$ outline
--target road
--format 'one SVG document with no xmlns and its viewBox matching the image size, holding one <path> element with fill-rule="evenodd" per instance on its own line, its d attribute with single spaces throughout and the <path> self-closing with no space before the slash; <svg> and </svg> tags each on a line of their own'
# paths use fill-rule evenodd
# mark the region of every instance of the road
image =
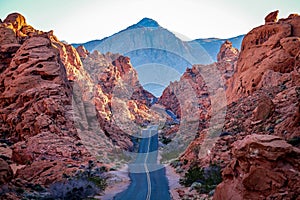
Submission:
<svg viewBox="0 0 300 200">
<path fill-rule="evenodd" d="M 163 165 L 157 163 L 158 149 L 158 132 L 156 126 L 152 126 L 147 129 L 142 131 L 142 137 L 140 142 L 138 154 L 134 162 L 134 163 L 129 164 L 129 176 L 131 180 L 131 183 L 128 188 L 124 191 L 118 194 L 113 198 L 116 200 L 171 200 L 170 196 L 168 182 L 165 169 Z"/>
</svg>

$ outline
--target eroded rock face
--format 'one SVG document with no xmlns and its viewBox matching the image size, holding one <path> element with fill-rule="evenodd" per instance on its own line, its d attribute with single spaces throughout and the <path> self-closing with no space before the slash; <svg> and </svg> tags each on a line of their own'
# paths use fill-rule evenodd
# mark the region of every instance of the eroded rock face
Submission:
<svg viewBox="0 0 300 200">
<path fill-rule="evenodd" d="M 90 53 L 81 48 L 76 49 L 70 45 L 59 41 L 51 31 L 46 33 L 36 30 L 31 26 L 27 24 L 25 19 L 22 15 L 15 13 L 8 16 L 0 26 L 0 130 L 1 136 L 11 147 L 12 151 L 7 158 L 10 163 L 23 164 L 23 168 L 17 170 L 15 177 L 34 183 L 45 185 L 61 180 L 64 171 L 70 176 L 81 165 L 101 154 L 102 163 L 112 164 L 108 157 L 114 155 L 114 146 L 118 149 L 132 149 L 133 145 L 129 134 L 122 129 L 129 129 L 130 133 L 141 124 L 155 119 L 154 114 L 149 108 L 154 96 L 142 88 L 138 81 L 137 75 L 130 63 L 129 58 L 114 54 L 108 53 L 104 55 L 98 52 Z M 113 109 L 125 123 L 120 126 L 112 115 Z"/>
<path fill-rule="evenodd" d="M 7 162 L 1 158 L 0 159 L 0 186 L 10 181 L 13 177 L 13 172 L 11 168 Z"/>
<path fill-rule="evenodd" d="M 206 137 L 210 134 L 208 129 L 199 130 L 197 137 L 190 144 L 180 158 L 181 164 L 178 171 L 186 170 L 195 165 L 205 167 L 215 163 L 225 169 L 223 174 L 225 181 L 219 186 L 214 199 L 294 199 L 300 186 L 296 184 L 298 178 L 299 166 L 297 159 L 299 150 L 300 124 L 299 116 L 300 78 L 299 68 L 300 64 L 299 59 L 300 52 L 298 27 L 300 23 L 298 15 L 291 15 L 286 19 L 281 19 L 277 22 L 271 22 L 254 29 L 245 37 L 240 55 L 235 66 L 233 63 L 233 75 L 225 80 L 227 100 L 226 115 L 222 130 L 212 143 L 206 143 Z M 219 64 L 225 48 L 230 49 L 230 44 L 224 44 L 219 54 Z M 253 145 L 260 152 L 264 150 L 264 155 L 253 155 Z M 238 146 L 244 141 L 248 141 L 247 148 Z M 277 142 L 283 145 L 282 149 L 276 147 Z M 273 153 L 268 154 L 264 149 L 268 149 Z M 294 145 L 294 147 L 286 143 L 285 140 Z M 293 162 L 291 166 L 283 164 Z M 255 142 L 251 135 L 255 135 Z M 268 157 L 275 159 L 269 161 Z M 284 191 L 297 191 L 291 193 Z M 226 171 L 229 167 L 230 172 Z M 274 146 L 273 140 L 276 141 Z"/>
<path fill-rule="evenodd" d="M 232 43 L 230 41 L 226 41 L 221 47 L 220 51 L 218 54 L 218 62 L 208 65 L 194 65 L 190 70 L 189 67 L 179 80 L 172 83 L 164 90 L 162 95 L 159 99 L 158 103 L 164 106 L 167 110 L 171 110 L 177 117 L 184 121 L 195 121 L 199 120 L 199 131 L 203 129 L 209 124 L 205 123 L 210 119 L 211 99 L 212 95 L 221 91 L 225 91 L 227 80 L 233 75 L 236 70 L 236 64 L 238 59 L 239 53 L 237 49 L 232 47 Z M 214 97 L 214 101 L 226 101 L 225 96 L 222 99 Z"/>
<path fill-rule="evenodd" d="M 86 58 L 87 57 L 89 53 L 85 48 L 85 47 L 81 45 L 76 48 L 76 49 L 78 53 L 81 58 Z"/>
<path fill-rule="evenodd" d="M 227 93 L 228 101 L 231 102 L 235 101 L 240 98 L 251 94 L 255 91 L 261 88 L 266 87 L 278 86 L 279 84 L 293 86 L 298 85 L 299 82 L 296 77 L 299 77 L 299 67 L 300 63 L 299 50 L 299 41 L 300 33 L 299 28 L 300 20 L 300 16 L 293 15 L 286 19 L 281 19 L 276 23 L 268 23 L 259 27 L 255 28 L 247 34 L 244 38 L 239 59 L 237 65 L 237 71 L 231 79 L 229 80 Z"/>
<path fill-rule="evenodd" d="M 4 123 L 1 124 L 2 128 L 11 127 L 8 133 L 13 141 L 21 141 L 40 133 L 44 130 L 59 135 L 75 135 L 74 130 L 72 131 L 72 124 L 69 123 L 66 117 L 67 108 L 71 103 L 70 99 L 71 89 L 66 76 L 66 71 L 59 58 L 58 51 L 51 46 L 51 41 L 45 37 L 42 36 L 38 37 L 33 37 L 25 41 L 24 43 L 16 53 L 9 66 L 0 76 L 3 82 L 0 106 L 2 115 L 1 119 Z"/>
<path fill-rule="evenodd" d="M 199 119 L 208 119 L 208 110 L 210 106 L 210 102 L 208 89 L 202 76 L 201 69 L 203 66 L 199 65 L 195 65 L 190 69 L 189 67 L 186 71 L 182 76 L 179 81 L 172 83 L 164 90 L 162 95 L 159 100 L 158 103 L 164 106 L 167 110 L 171 110 L 177 117 L 183 120 L 191 121 Z"/>
<path fill-rule="evenodd" d="M 84 146 L 76 146 L 79 141 L 79 137 L 73 122 L 71 113 L 72 109 L 72 87 L 68 80 L 66 70 L 61 58 L 59 49 L 55 47 L 50 33 L 44 33 L 36 30 L 27 24 L 23 16 L 15 13 L 8 16 L 1 25 L 1 31 L 0 50 L 1 59 L 0 82 L 0 127 L 1 137 L 14 144 L 12 147 L 12 154 L 7 158 L 10 163 L 25 164 L 26 174 L 33 183 L 38 182 L 41 184 L 49 184 L 57 180 L 54 178 L 47 180 L 47 176 L 34 176 L 34 171 L 31 166 L 44 159 L 47 164 L 43 166 L 58 177 L 62 177 L 63 172 L 66 167 L 65 162 L 85 162 L 89 159 L 92 159 L 91 155 Z M 62 170 L 56 170 L 53 166 L 53 159 L 61 162 Z M 16 178 L 24 178 L 21 174 L 25 171 L 18 168 Z"/>
<path fill-rule="evenodd" d="M 143 89 L 139 83 L 136 72 L 131 65 L 129 58 L 115 54 L 108 53 L 104 55 L 96 51 L 87 56 L 83 61 L 83 65 L 89 74 L 94 85 L 92 94 L 89 96 L 90 100 L 94 105 L 94 107 L 97 111 L 97 116 L 101 127 L 107 136 L 115 143 L 125 149 L 131 149 L 133 144 L 130 139 L 130 135 L 137 131 L 137 125 L 149 122 L 154 119 L 155 114 L 149 109 L 150 103 L 154 97 L 153 95 Z M 87 95 L 83 98 L 84 101 L 88 101 Z"/>
<path fill-rule="evenodd" d="M 300 191 L 299 187 L 300 180 L 299 171 L 300 161 L 299 163 L 300 154 L 300 150 L 287 143 L 279 137 L 266 135 L 258 135 L 254 134 L 248 136 L 244 139 L 234 143 L 232 151 L 233 158 L 229 165 L 223 170 L 223 182 L 218 186 L 214 195 L 214 199 L 293 199 L 297 198 Z"/>
<path fill-rule="evenodd" d="M 269 13 L 265 18 L 265 23 L 276 22 L 277 22 L 278 18 L 278 16 L 279 10 L 276 10 L 276 11 Z"/>
<path fill-rule="evenodd" d="M 217 56 L 217 60 L 218 62 L 225 61 L 236 61 L 238 58 L 239 53 L 238 49 L 232 47 L 232 43 L 228 40 L 223 43 Z"/>
</svg>

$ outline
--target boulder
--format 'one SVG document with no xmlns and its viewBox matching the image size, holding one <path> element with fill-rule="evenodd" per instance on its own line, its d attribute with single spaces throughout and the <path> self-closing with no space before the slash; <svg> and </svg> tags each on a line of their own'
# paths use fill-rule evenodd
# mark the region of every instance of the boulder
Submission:
<svg viewBox="0 0 300 200">
<path fill-rule="evenodd" d="M 232 156 L 232 160 L 228 166 L 223 171 L 223 182 L 217 186 L 214 196 L 214 199 L 291 199 L 296 199 L 300 191 L 300 178 L 299 174 L 300 166 L 300 150 L 284 141 L 280 137 L 268 135 L 260 135 L 254 134 L 246 137 L 242 140 L 237 141 L 233 143 Z"/>
<path fill-rule="evenodd" d="M 276 22 L 277 22 L 278 18 L 278 16 L 279 10 L 275 10 L 277 11 L 274 11 L 268 14 L 265 18 L 265 23 Z"/>
<path fill-rule="evenodd" d="M 11 168 L 7 162 L 1 158 L 0 159 L 0 186 L 10 181 L 13 177 L 13 172 Z"/>
<path fill-rule="evenodd" d="M 7 23 L 11 23 L 13 26 L 15 31 L 20 30 L 25 24 L 26 26 L 26 21 L 24 16 L 18 13 L 12 13 L 7 16 L 3 22 L 9 24 Z"/>
</svg>

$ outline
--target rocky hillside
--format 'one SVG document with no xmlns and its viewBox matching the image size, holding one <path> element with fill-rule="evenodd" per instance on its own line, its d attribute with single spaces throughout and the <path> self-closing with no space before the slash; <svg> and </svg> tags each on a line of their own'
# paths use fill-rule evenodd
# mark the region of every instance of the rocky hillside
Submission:
<svg viewBox="0 0 300 200">
<path fill-rule="evenodd" d="M 286 19 L 277 20 L 277 11 L 266 17 L 266 24 L 251 30 L 243 39 L 241 51 L 238 57 L 234 50 L 230 49 L 230 43 L 224 43 L 218 55 L 217 66 L 222 66 L 220 72 L 225 84 L 227 103 L 224 121 L 220 120 L 222 128 L 213 135 L 209 118 L 200 117 L 200 121 L 207 121 L 206 128 L 199 129 L 194 140 L 180 157 L 179 163 L 174 165 L 179 172 L 196 168 L 194 166 L 211 168 L 212 164 L 222 167 L 223 182 L 209 195 L 214 195 L 214 199 L 296 199 L 300 193 L 299 188 L 299 164 L 300 112 L 300 98 L 299 43 L 300 39 L 299 34 L 300 16 L 292 14 Z M 172 92 L 173 83 L 165 91 L 159 102 L 171 109 L 180 116 L 180 109 L 174 105 L 181 106 L 181 110 L 185 110 L 184 104 L 181 104 L 177 101 L 173 102 L 168 97 Z M 176 132 L 177 135 L 185 133 L 167 128 L 165 133 Z M 236 60 L 232 63 L 223 65 L 221 60 Z M 207 106 L 208 116 L 212 116 L 212 106 Z M 199 87 L 198 94 L 208 91 Z M 212 95 L 208 92 L 207 97 L 211 103 Z M 184 192 L 180 191 L 181 197 L 188 196 Z M 200 179 L 202 185 L 198 191 L 203 191 L 203 183 Z M 228 52 L 227 56 L 232 58 L 226 58 L 224 52 Z M 227 65 L 231 70 L 225 70 Z M 191 75 L 188 80 L 193 80 Z M 198 86 L 204 83 L 198 82 Z M 181 92 L 188 94 L 185 90 Z"/>
<path fill-rule="evenodd" d="M 17 12 L 9 15 L 0 25 L 0 140 L 1 167 L 0 184 L 9 182 L 14 186 L 25 188 L 29 185 L 36 184 L 47 185 L 61 180 L 65 177 L 72 176 L 82 166 L 93 160 L 98 160 L 97 166 L 102 166 L 106 163 L 113 164 L 116 149 L 132 150 L 134 146 L 130 134 L 134 134 L 140 125 L 144 125 L 158 118 L 149 108 L 154 99 L 153 95 L 143 89 L 138 80 L 136 72 L 133 68 L 128 57 L 115 54 L 101 54 L 97 52 L 89 53 L 83 47 L 75 48 L 58 40 L 53 33 L 40 31 L 27 24 L 25 18 Z"/>
<path fill-rule="evenodd" d="M 226 41 L 221 47 L 217 57 L 219 61 L 209 65 L 195 65 L 191 68 L 187 68 L 185 73 L 182 76 L 179 81 L 171 82 L 169 86 L 164 91 L 157 103 L 164 106 L 166 110 L 168 110 L 174 113 L 175 117 L 180 119 L 182 123 L 196 121 L 199 123 L 198 131 L 207 127 L 211 116 L 210 109 L 211 111 L 211 94 L 219 89 L 225 88 L 227 80 L 232 76 L 235 70 L 237 60 L 239 55 L 239 51 L 233 47 L 230 41 Z M 172 131 L 167 127 L 165 127 L 168 134 L 179 129 L 174 127 Z M 217 76 L 220 80 L 213 81 Z M 177 128 L 180 125 L 176 125 Z"/>
</svg>

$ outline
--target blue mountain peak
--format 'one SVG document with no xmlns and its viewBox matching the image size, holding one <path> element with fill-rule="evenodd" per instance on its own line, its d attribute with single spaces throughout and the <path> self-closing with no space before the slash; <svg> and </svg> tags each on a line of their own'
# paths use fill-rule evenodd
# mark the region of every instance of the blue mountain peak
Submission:
<svg viewBox="0 0 300 200">
<path fill-rule="evenodd" d="M 143 19 L 138 22 L 138 23 L 133 26 L 138 27 L 153 27 L 155 28 L 160 27 L 158 23 L 154 20 L 150 18 L 143 18 Z"/>
</svg>

